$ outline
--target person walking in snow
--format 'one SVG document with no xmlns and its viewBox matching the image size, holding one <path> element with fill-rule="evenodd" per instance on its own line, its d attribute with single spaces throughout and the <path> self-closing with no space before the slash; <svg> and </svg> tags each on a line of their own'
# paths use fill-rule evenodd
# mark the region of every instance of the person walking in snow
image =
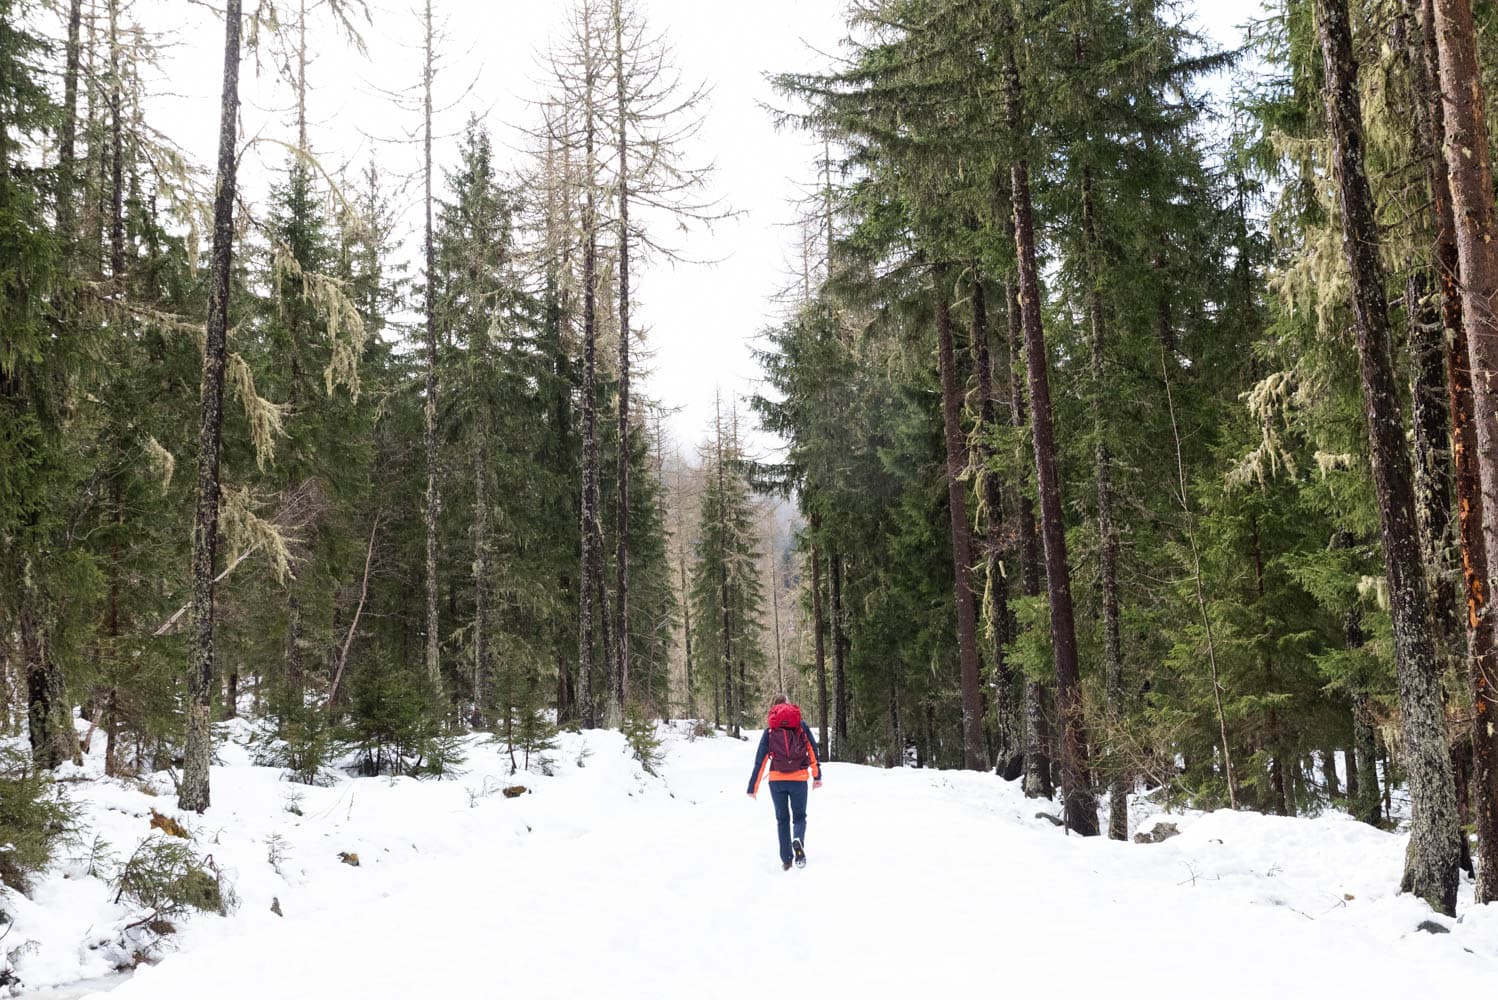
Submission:
<svg viewBox="0 0 1498 1000">
<path fill-rule="evenodd" d="M 748 788 L 749 797 L 756 798 L 761 781 L 768 772 L 770 792 L 775 811 L 782 869 L 806 866 L 804 845 L 809 779 L 813 788 L 821 788 L 822 777 L 817 745 L 809 726 L 802 719 L 800 709 L 783 694 L 777 694 L 768 713 L 767 725 L 759 744 Z"/>
</svg>

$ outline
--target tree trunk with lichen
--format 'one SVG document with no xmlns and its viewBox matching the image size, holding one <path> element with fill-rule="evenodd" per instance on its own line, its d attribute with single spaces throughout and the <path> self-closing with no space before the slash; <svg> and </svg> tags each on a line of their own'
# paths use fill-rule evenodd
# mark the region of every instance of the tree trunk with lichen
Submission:
<svg viewBox="0 0 1498 1000">
<path fill-rule="evenodd" d="M 1473 812 L 1478 835 L 1477 898 L 1480 903 L 1498 899 L 1498 731 L 1493 718 L 1498 709 L 1497 623 L 1488 606 L 1488 555 L 1498 549 L 1498 518 L 1484 516 L 1498 507 L 1498 339 L 1498 247 L 1495 229 L 1493 179 L 1482 76 L 1476 53 L 1476 35 L 1469 0 L 1437 0 L 1426 4 L 1425 49 L 1429 76 L 1432 131 L 1440 130 L 1446 186 L 1434 179 L 1439 274 L 1446 304 L 1444 313 L 1452 350 L 1451 377 L 1456 448 L 1459 527 L 1462 538 L 1470 640 L 1469 665 L 1476 713 L 1473 728 L 1474 785 Z"/>
<path fill-rule="evenodd" d="M 230 286 L 234 232 L 233 221 L 237 163 L 236 146 L 241 19 L 241 0 L 227 0 L 224 61 L 207 322 L 201 381 L 197 489 L 193 537 L 186 742 L 178 808 L 202 813 L 210 806 L 211 709 L 215 680 L 215 632 L 214 577 L 219 535 L 220 468 Z"/>
<path fill-rule="evenodd" d="M 1402 888 L 1419 896 L 1440 912 L 1453 915 L 1459 876 L 1460 845 L 1444 713 L 1440 692 L 1441 661 L 1437 655 L 1414 506 L 1411 472 L 1390 351 L 1390 324 L 1373 199 L 1365 171 L 1356 64 L 1346 0 L 1316 0 L 1317 22 L 1325 77 L 1324 94 L 1331 135 L 1341 215 L 1343 249 L 1350 274 L 1360 377 L 1389 592 L 1404 749 L 1413 814 Z"/>
</svg>

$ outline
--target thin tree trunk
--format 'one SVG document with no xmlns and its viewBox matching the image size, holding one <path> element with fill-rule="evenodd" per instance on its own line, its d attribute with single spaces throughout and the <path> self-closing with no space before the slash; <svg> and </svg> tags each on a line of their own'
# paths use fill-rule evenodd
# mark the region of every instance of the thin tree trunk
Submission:
<svg viewBox="0 0 1498 1000">
<path fill-rule="evenodd" d="M 835 549 L 830 555 L 830 575 L 831 635 L 834 670 L 834 739 L 832 760 L 848 761 L 847 751 L 849 694 L 845 666 L 845 648 L 843 639 L 842 556 Z"/>
<path fill-rule="evenodd" d="M 971 530 L 968 519 L 964 474 L 967 464 L 961 425 L 961 393 L 958 387 L 946 265 L 937 264 L 933 269 L 933 277 L 946 459 L 945 466 L 952 537 L 951 541 L 961 679 L 963 752 L 962 766 L 967 769 L 986 770 L 983 740 L 979 657 L 976 636 L 976 612 L 972 584 Z"/>
<path fill-rule="evenodd" d="M 994 694 L 996 729 L 996 767 L 1003 774 L 1010 760 L 1018 753 L 1020 741 L 1014 701 L 1014 679 L 1004 648 L 1013 638 L 1013 622 L 1008 599 L 1008 582 L 1002 566 L 1005 499 L 999 474 L 992 466 L 994 455 L 990 437 L 997 426 L 992 358 L 989 343 L 990 330 L 982 275 L 977 273 L 972 284 L 973 321 L 972 334 L 975 366 L 978 374 L 979 416 L 975 454 L 984 515 L 985 587 L 994 673 L 992 687 Z"/>
<path fill-rule="evenodd" d="M 485 706 L 486 686 L 492 672 L 488 635 L 490 628 L 490 578 L 491 574 L 490 553 L 488 483 L 488 425 L 481 417 L 476 426 L 477 440 L 473 449 L 475 493 L 474 508 L 474 580 L 475 594 L 473 688 L 474 719 L 477 726 L 486 716 Z"/>
<path fill-rule="evenodd" d="M 595 115 L 594 102 L 595 72 L 591 21 L 585 16 L 585 103 L 584 107 L 585 171 L 585 193 L 582 223 L 584 243 L 583 279 L 584 373 L 583 386 L 584 426 L 581 522 L 580 696 L 583 728 L 595 728 L 598 723 L 594 690 L 595 616 L 607 615 L 607 605 L 598 600 L 598 585 L 602 576 L 598 431 L 596 355 L 597 230 L 596 211 Z"/>
<path fill-rule="evenodd" d="M 777 693 L 787 694 L 783 664 L 781 632 L 779 610 L 779 591 L 776 568 L 777 557 L 772 537 L 772 543 L 770 556 L 773 632 L 775 645 L 775 658 L 777 682 Z"/>
<path fill-rule="evenodd" d="M 1369 698 L 1366 692 L 1356 691 L 1352 698 L 1353 756 L 1349 765 L 1349 781 L 1350 811 L 1354 817 L 1371 825 L 1377 825 L 1380 819 L 1379 788 L 1376 764 L 1376 745 Z M 1362 628 L 1360 611 L 1353 609 L 1346 616 L 1344 622 L 1344 638 L 1346 647 L 1350 650 L 1360 649 L 1365 645 L 1367 637 Z"/>
<path fill-rule="evenodd" d="M 123 296 L 124 247 L 125 237 L 123 214 L 124 185 L 123 180 L 123 88 L 121 68 L 121 45 L 118 26 L 119 0 L 108 0 L 110 60 L 109 107 L 110 121 L 110 247 L 111 277 L 117 295 Z"/>
<path fill-rule="evenodd" d="M 1036 679 L 1026 676 L 1023 685 L 1023 788 L 1026 796 L 1050 798 L 1054 791 L 1050 780 L 1049 739 L 1042 704 L 1042 686 Z M 1039 541 L 1028 474 L 1027 444 L 1022 439 L 1018 445 L 1017 465 L 1019 476 L 1012 534 L 1019 558 L 1022 591 L 1025 597 L 1038 597 L 1041 591 Z M 1008 372 L 1011 427 L 1023 434 L 1028 428 L 1023 371 L 1025 367 L 1021 312 L 1016 285 L 1012 277 L 1005 280 L 1007 350 L 1009 359 Z M 1013 216 L 1005 224 L 1012 236 Z"/>
<path fill-rule="evenodd" d="M 618 278 L 619 360 L 617 510 L 616 548 L 615 641 L 617 647 L 613 686 L 614 710 L 622 718 L 629 689 L 629 605 L 628 601 L 629 529 L 630 399 L 630 217 L 628 121 L 628 103 L 624 65 L 621 0 L 613 0 L 616 87 L 618 122 L 617 150 L 618 160 Z"/>
<path fill-rule="evenodd" d="M 1433 644 L 1429 599 L 1419 547 L 1410 469 L 1389 349 L 1389 320 L 1372 196 L 1364 170 L 1362 126 L 1350 24 L 1345 0 L 1317 0 L 1318 22 L 1326 81 L 1325 98 L 1332 139 L 1342 219 L 1343 247 L 1351 277 L 1360 372 L 1390 598 L 1405 754 L 1412 804 L 1411 836 L 1402 886 L 1447 915 L 1454 913 L 1460 850 L 1444 713 L 1440 698 L 1440 663 Z"/>
<path fill-rule="evenodd" d="M 349 652 L 356 635 L 361 616 L 366 603 L 369 589 L 369 580 L 381 514 L 377 512 L 372 525 L 364 564 L 360 596 L 343 642 L 338 650 L 333 674 L 328 695 L 327 704 L 331 708 L 337 705 L 341 682 L 346 670 Z"/>
<path fill-rule="evenodd" d="M 69 5 L 64 82 L 64 114 L 59 144 L 59 185 L 57 197 L 57 213 L 59 233 L 70 255 L 77 236 L 76 188 L 78 183 L 76 146 L 78 99 L 78 84 L 80 68 L 80 34 L 82 15 L 82 0 L 71 0 Z"/>
<path fill-rule="evenodd" d="M 236 180 L 236 133 L 241 21 L 241 0 L 227 0 L 224 61 L 209 298 L 201 387 L 197 496 L 193 534 L 191 635 L 189 641 L 188 697 L 186 704 L 187 727 L 182 778 L 178 798 L 179 808 L 201 813 L 210 807 L 211 705 L 215 682 L 215 639 L 214 572 L 218 543 L 221 450 L 226 344 L 234 230 L 233 217 Z"/>
<path fill-rule="evenodd" d="M 302 652 L 302 618 L 300 601 L 294 589 L 295 581 L 293 577 L 287 581 L 286 599 L 287 613 L 287 629 L 284 654 L 286 667 L 285 682 L 288 709 L 298 709 L 302 706 L 305 689 L 304 666 Z"/>
<path fill-rule="evenodd" d="M 739 715 L 734 697 L 733 652 L 728 564 L 728 523 L 721 410 L 719 405 L 715 412 L 715 470 L 718 492 L 718 538 L 720 640 L 724 691 L 724 710 L 728 718 L 728 729 L 737 736 Z"/>
<path fill-rule="evenodd" d="M 1335 752 L 1331 746 L 1327 746 L 1322 750 L 1320 764 L 1323 779 L 1327 791 L 1328 801 L 1332 801 L 1340 797 L 1339 780 L 1336 767 Z"/>
<path fill-rule="evenodd" d="M 1040 298 L 1028 166 L 1021 157 L 1011 163 L 1016 249 L 1020 279 L 1019 299 L 1025 347 L 1034 449 L 1058 699 L 1063 730 L 1061 761 L 1067 827 L 1087 837 L 1099 833 L 1096 803 L 1087 772 L 1087 741 L 1081 696 L 1077 645 L 1050 393 L 1048 365 L 1040 314 Z M 1019 132 L 1019 84 L 1012 44 L 1006 58 L 1006 105 L 1011 131 Z"/>
<path fill-rule="evenodd" d="M 1083 169 L 1083 228 L 1088 260 L 1085 305 L 1091 331 L 1090 360 L 1095 424 L 1094 473 L 1098 502 L 1097 521 L 1103 619 L 1103 659 L 1110 745 L 1117 742 L 1123 715 L 1122 653 L 1118 577 L 1119 541 L 1113 518 L 1113 494 L 1111 482 L 1111 461 L 1107 441 L 1107 385 L 1105 358 L 1107 330 L 1101 293 L 1100 254 L 1094 214 L 1094 194 L 1090 170 Z M 1109 752 L 1108 759 L 1110 809 L 1108 835 L 1114 840 L 1127 840 L 1127 795 L 1129 783 L 1121 756 Z"/>
<path fill-rule="evenodd" d="M 681 550 L 679 555 L 680 583 L 682 598 L 683 621 L 685 689 L 686 695 L 686 718 L 696 719 L 693 679 L 691 609 L 690 592 L 688 582 L 685 539 L 682 535 Z"/>
<path fill-rule="evenodd" d="M 814 633 L 814 650 L 818 705 L 819 744 L 825 752 L 829 752 L 828 735 L 829 711 L 828 682 L 824 638 L 826 629 L 822 579 L 822 564 L 820 544 L 815 540 L 819 531 L 819 517 L 814 514 L 812 518 L 812 532 L 813 540 L 811 546 L 813 623 Z"/>
<path fill-rule="evenodd" d="M 425 299 L 426 366 L 425 377 L 424 428 L 426 483 L 424 510 L 425 544 L 425 667 L 431 683 L 440 688 L 440 632 L 438 580 L 438 517 L 440 506 L 438 474 L 437 410 L 438 378 L 438 343 L 436 317 L 436 266 L 433 221 L 433 107 L 434 47 L 431 0 L 426 0 L 424 20 L 425 57 L 423 76 L 424 123 Z"/>
<path fill-rule="evenodd" d="M 1443 315 L 1448 339 L 1459 519 L 1468 614 L 1469 670 L 1474 698 L 1473 751 L 1474 781 L 1473 810 L 1479 845 L 1476 896 L 1478 903 L 1498 900 L 1498 726 L 1492 720 L 1498 705 L 1498 625 L 1488 606 L 1489 555 L 1498 543 L 1498 519 L 1485 516 L 1498 502 L 1498 395 L 1498 344 L 1495 340 L 1495 299 L 1498 295 L 1498 248 L 1495 244 L 1493 182 L 1482 79 L 1475 46 L 1476 37 L 1469 0 L 1425 0 L 1425 47 L 1432 131 L 1441 136 L 1440 158 L 1433 158 L 1432 184 L 1437 222 L 1437 264 L 1443 292 Z"/>
<path fill-rule="evenodd" d="M 1277 813 L 1283 816 L 1293 815 L 1286 783 L 1286 760 L 1287 752 L 1279 714 L 1271 704 L 1264 712 L 1264 728 L 1267 735 L 1264 744 L 1270 755 L 1270 778 L 1274 799 L 1273 804 Z M 1251 514 L 1249 520 L 1252 566 L 1253 564 L 1256 601 L 1262 606 L 1266 596 L 1264 560 L 1257 518 Z M 1271 697 L 1277 694 L 1278 682 L 1273 658 L 1261 648 L 1260 663 L 1263 674 L 1262 688 Z"/>
</svg>

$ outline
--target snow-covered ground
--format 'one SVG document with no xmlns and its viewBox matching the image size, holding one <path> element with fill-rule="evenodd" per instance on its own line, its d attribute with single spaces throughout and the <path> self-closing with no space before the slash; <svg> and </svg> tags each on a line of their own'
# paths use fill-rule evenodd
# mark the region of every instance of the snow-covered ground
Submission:
<svg viewBox="0 0 1498 1000">
<path fill-rule="evenodd" d="M 551 775 L 511 774 L 501 748 L 473 741 L 462 775 L 452 780 L 344 779 L 325 789 L 289 784 L 275 770 L 251 766 L 240 723 L 213 773 L 214 807 L 201 817 L 178 815 L 170 797 L 99 779 L 70 786 L 91 832 L 40 883 L 32 899 L 6 898 L 15 923 L 0 943 L 30 995 L 81 996 L 108 985 L 111 1000 L 208 995 L 223 1000 L 374 998 L 758 998 L 774 990 L 825 997 L 904 998 L 956 994 L 1050 997 L 1454 997 L 1498 980 L 1498 905 L 1474 908 L 1467 888 L 1459 921 L 1447 921 L 1395 890 L 1405 840 L 1336 815 L 1294 820 L 1226 812 L 1172 816 L 1182 835 L 1149 845 L 1070 837 L 1034 814 L 1043 806 L 992 775 L 827 765 L 825 787 L 811 795 L 806 870 L 780 870 L 768 796 L 744 796 L 754 743 L 670 733 L 661 778 L 644 775 L 617 732 L 563 736 Z M 233 917 L 198 916 L 179 924 L 160 961 L 124 978 L 63 992 L 41 989 L 106 975 L 126 954 L 121 932 L 134 918 L 83 858 L 95 831 L 122 857 L 148 834 L 151 808 L 186 821 L 196 845 L 228 873 L 240 903 Z M 497 790 L 517 782 L 531 791 L 508 799 Z M 1437 935 L 1416 928 L 1430 918 L 1451 930 Z"/>
</svg>

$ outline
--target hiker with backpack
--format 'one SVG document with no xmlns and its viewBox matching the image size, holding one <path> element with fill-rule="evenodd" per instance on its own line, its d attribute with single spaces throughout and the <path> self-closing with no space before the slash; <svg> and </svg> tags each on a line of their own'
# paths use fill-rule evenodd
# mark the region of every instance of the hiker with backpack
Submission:
<svg viewBox="0 0 1498 1000">
<path fill-rule="evenodd" d="M 804 843 L 809 779 L 813 788 L 821 788 L 822 778 L 816 742 L 809 727 L 802 719 L 800 709 L 782 694 L 776 696 L 768 715 L 767 726 L 759 744 L 748 789 L 751 798 L 756 798 L 760 782 L 768 773 L 770 791 L 775 810 L 781 862 L 785 870 L 806 865 Z"/>
</svg>

